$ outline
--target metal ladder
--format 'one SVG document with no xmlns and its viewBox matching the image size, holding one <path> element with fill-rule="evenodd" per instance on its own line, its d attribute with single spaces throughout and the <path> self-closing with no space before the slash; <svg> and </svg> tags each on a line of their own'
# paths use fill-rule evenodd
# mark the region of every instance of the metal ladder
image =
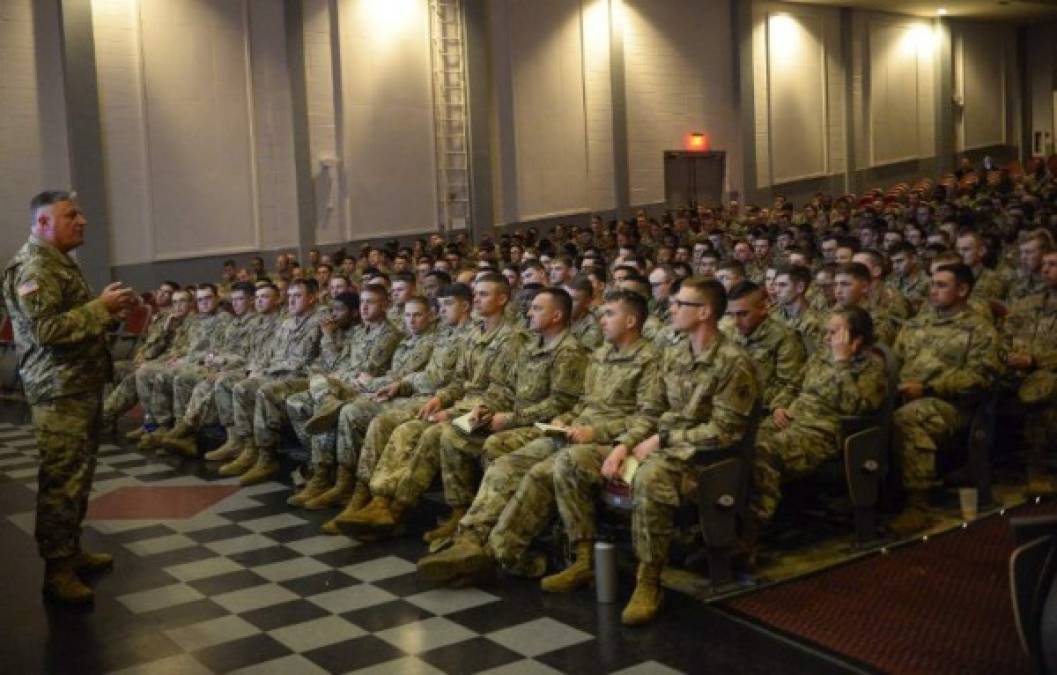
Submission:
<svg viewBox="0 0 1057 675">
<path fill-rule="evenodd" d="M 462 0 L 429 0 L 437 177 L 438 223 L 442 231 L 467 228 L 470 220 L 470 183 L 468 133 L 468 104 Z"/>
</svg>

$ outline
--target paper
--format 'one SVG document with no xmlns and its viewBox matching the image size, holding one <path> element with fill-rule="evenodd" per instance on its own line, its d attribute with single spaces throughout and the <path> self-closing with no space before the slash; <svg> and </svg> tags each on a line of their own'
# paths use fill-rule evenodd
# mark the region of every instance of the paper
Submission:
<svg viewBox="0 0 1057 675">
<path fill-rule="evenodd" d="M 568 428 L 551 424 L 540 422 L 534 424 L 535 428 L 550 437 L 555 437 L 566 438 L 568 434 Z"/>
<path fill-rule="evenodd" d="M 470 435 L 483 430 L 488 426 L 488 420 L 474 420 L 472 411 L 452 420 L 452 424 L 457 430 L 466 435 Z"/>
<path fill-rule="evenodd" d="M 634 476 L 638 469 L 640 464 L 638 460 L 633 456 L 629 455 L 623 462 L 620 480 L 624 483 L 630 486 L 632 483 Z"/>
</svg>

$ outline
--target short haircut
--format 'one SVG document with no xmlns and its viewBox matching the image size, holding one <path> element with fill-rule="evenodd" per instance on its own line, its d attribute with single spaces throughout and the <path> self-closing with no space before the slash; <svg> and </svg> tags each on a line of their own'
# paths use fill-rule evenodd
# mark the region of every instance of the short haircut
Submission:
<svg viewBox="0 0 1057 675">
<path fill-rule="evenodd" d="M 549 295 L 553 300 L 558 310 L 562 312 L 563 319 L 562 324 L 568 326 L 570 322 L 572 310 L 572 300 L 570 295 L 565 289 L 555 286 L 551 286 L 543 289 L 537 293 L 537 297 L 540 295 Z"/>
<path fill-rule="evenodd" d="M 785 265 L 778 268 L 777 276 L 788 276 L 792 283 L 802 283 L 806 286 L 810 286 L 813 276 L 810 269 L 802 265 Z"/>
<path fill-rule="evenodd" d="M 944 264 L 937 268 L 936 272 L 950 272 L 955 277 L 956 283 L 967 285 L 971 292 L 973 288 L 976 280 L 971 267 L 961 262 L 956 263 Z"/>
<path fill-rule="evenodd" d="M 167 280 L 161 282 L 160 286 L 169 286 L 174 292 L 180 290 L 181 286 L 178 282 Z"/>
<path fill-rule="evenodd" d="M 359 310 L 360 296 L 354 291 L 345 291 L 332 298 L 332 301 L 344 305 L 350 312 L 358 312 Z"/>
<path fill-rule="evenodd" d="M 318 282 L 313 278 L 303 278 L 301 279 L 295 279 L 290 281 L 288 285 L 288 289 L 297 286 L 302 286 L 306 292 L 313 295 L 317 294 L 319 289 Z"/>
<path fill-rule="evenodd" d="M 646 298 L 639 293 L 628 290 L 614 290 L 607 293 L 604 297 L 604 302 L 609 303 L 620 302 L 630 313 L 636 317 L 638 330 L 641 332 L 648 315 L 648 306 Z"/>
<path fill-rule="evenodd" d="M 420 295 L 412 295 L 405 303 L 405 310 L 407 305 L 414 303 L 417 303 L 428 309 L 430 308 L 430 304 L 428 299 L 424 296 Z"/>
<path fill-rule="evenodd" d="M 902 254 L 912 257 L 917 257 L 917 250 L 913 244 L 905 241 L 898 242 L 900 243 L 895 244 L 889 248 L 889 255 L 894 257 L 895 255 Z"/>
<path fill-rule="evenodd" d="M 439 290 L 437 295 L 438 299 L 443 298 L 453 298 L 462 300 L 468 302 L 472 302 L 472 291 L 468 285 L 460 283 L 448 283 Z"/>
<path fill-rule="evenodd" d="M 639 276 L 636 278 L 629 278 L 621 282 L 621 288 L 632 291 L 637 293 L 648 299 L 652 297 L 652 289 L 648 282 Z"/>
<path fill-rule="evenodd" d="M 857 255 L 865 255 L 870 257 L 874 264 L 878 265 L 883 269 L 885 266 L 885 260 L 883 255 L 875 249 L 869 248 L 867 249 L 863 249 L 854 253 Z"/>
<path fill-rule="evenodd" d="M 231 259 L 228 259 L 223 262 L 222 267 L 235 267 L 237 266 L 235 260 Z"/>
<path fill-rule="evenodd" d="M 508 280 L 500 274 L 493 272 L 487 272 L 479 276 L 475 283 L 491 283 L 499 285 L 501 291 L 509 297 L 511 290 Z"/>
<path fill-rule="evenodd" d="M 388 290 L 383 284 L 371 283 L 363 287 L 361 294 L 371 293 L 379 296 L 383 298 L 387 301 L 389 298 L 389 294 Z"/>
<path fill-rule="evenodd" d="M 280 295 L 280 291 L 277 285 L 271 282 L 257 282 L 255 289 L 255 293 L 257 289 L 258 290 L 265 289 L 273 291 L 277 296 Z"/>
<path fill-rule="evenodd" d="M 43 207 L 48 206 L 65 201 L 71 201 L 76 199 L 76 193 L 67 191 L 54 190 L 40 192 L 32 198 L 30 205 L 31 214 L 36 214 L 37 210 Z"/>
<path fill-rule="evenodd" d="M 862 346 L 870 346 L 875 342 L 874 323 L 870 313 L 865 309 L 856 305 L 835 308 L 832 313 L 837 316 L 843 317 L 848 326 L 849 338 L 853 339 L 857 337 L 862 338 Z"/>
<path fill-rule="evenodd" d="M 392 278 L 392 282 L 405 282 L 414 285 L 416 281 L 414 274 L 410 272 L 399 272 L 401 273 L 394 274 Z"/>
<path fill-rule="evenodd" d="M 580 274 L 575 277 L 566 284 L 566 287 L 570 290 L 577 291 L 585 293 L 589 296 L 593 294 L 594 290 L 594 286 L 586 275 Z"/>
<path fill-rule="evenodd" d="M 750 281 L 743 281 L 734 285 L 730 290 L 728 294 L 728 300 L 732 301 L 750 297 L 758 294 L 762 292 L 762 287 L 754 282 Z"/>
<path fill-rule="evenodd" d="M 680 289 L 685 288 L 690 289 L 701 296 L 713 312 L 713 316 L 720 317 L 726 312 L 728 301 L 728 296 L 723 285 L 716 280 L 699 277 L 693 277 L 682 280 Z"/>
<path fill-rule="evenodd" d="M 855 262 L 840 264 L 835 271 L 835 275 L 845 274 L 853 277 L 861 281 L 869 283 L 873 280 L 868 268 L 863 264 Z"/>
<path fill-rule="evenodd" d="M 521 262 L 521 271 L 523 272 L 530 269 L 536 269 L 542 272 L 546 273 L 546 270 L 542 263 L 535 259 L 532 259 Z"/>
<path fill-rule="evenodd" d="M 735 272 L 738 276 L 745 277 L 746 275 L 745 265 L 740 261 L 736 259 L 731 258 L 721 262 L 717 267 L 717 271 L 727 270 Z"/>
<path fill-rule="evenodd" d="M 207 282 L 205 283 L 199 283 L 197 286 L 197 290 L 208 290 L 212 292 L 214 296 L 219 295 L 218 289 L 216 285 L 212 283 Z"/>
<path fill-rule="evenodd" d="M 240 292 L 250 297 L 251 297 L 255 294 L 256 288 L 251 282 L 237 282 L 231 286 L 231 293 Z"/>
</svg>

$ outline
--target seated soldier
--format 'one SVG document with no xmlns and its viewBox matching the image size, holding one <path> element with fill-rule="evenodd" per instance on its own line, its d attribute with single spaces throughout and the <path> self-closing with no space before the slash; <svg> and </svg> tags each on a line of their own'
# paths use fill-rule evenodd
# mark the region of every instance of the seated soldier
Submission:
<svg viewBox="0 0 1057 675">
<path fill-rule="evenodd" d="M 936 455 L 943 443 L 967 428 L 980 398 L 992 385 L 1001 367 L 998 358 L 998 337 L 994 328 L 977 313 L 968 309 L 968 300 L 972 292 L 974 278 L 971 268 L 961 263 L 940 266 L 933 272 L 929 300 L 932 311 L 923 312 L 908 322 L 901 331 L 894 347 L 894 354 L 901 364 L 899 392 L 905 402 L 894 414 L 896 439 L 895 448 L 900 460 L 903 484 L 908 496 L 907 508 L 888 525 L 896 535 L 909 535 L 925 529 L 933 522 L 928 513 L 928 490 L 937 484 Z"/>
<path fill-rule="evenodd" d="M 1043 256 L 1053 250 L 1053 239 L 1047 230 L 1041 228 L 1023 234 L 1018 244 L 1018 263 L 1015 275 L 1009 286 L 1006 300 L 1010 306 L 1023 299 L 1032 295 L 1046 290 L 1046 285 L 1042 275 Z"/>
<path fill-rule="evenodd" d="M 900 326 L 883 306 L 868 307 L 870 286 L 872 278 L 868 268 L 856 262 L 839 265 L 835 276 L 834 289 L 838 308 L 857 306 L 867 309 L 871 315 L 876 340 L 889 346 L 893 344 L 899 332 Z"/>
<path fill-rule="evenodd" d="M 592 302 L 594 298 L 594 287 L 590 280 L 584 275 L 579 275 L 567 284 L 566 289 L 573 301 L 570 329 L 572 333 L 589 352 L 594 351 L 603 343 L 603 337 L 600 325 L 592 310 Z"/>
<path fill-rule="evenodd" d="M 894 245 L 889 251 L 890 259 L 894 273 L 889 276 L 888 283 L 903 294 L 909 302 L 915 314 L 926 301 L 929 288 L 929 276 L 919 265 L 917 251 L 914 246 L 905 242 Z"/>
<path fill-rule="evenodd" d="M 803 341 L 807 352 L 811 353 L 822 344 L 825 332 L 825 316 L 810 306 L 806 295 L 811 283 L 811 272 L 807 267 L 796 265 L 779 267 L 774 282 L 775 297 L 777 301 L 771 312 L 773 316 L 798 333 Z"/>
<path fill-rule="evenodd" d="M 709 456 L 735 447 L 747 429 L 760 393 L 750 355 L 718 330 L 718 321 L 726 309 L 726 296 L 718 281 L 688 280 L 683 283 L 673 304 L 673 325 L 688 338 L 670 346 L 662 356 L 659 408 L 666 410 L 655 423 L 656 432 L 636 442 L 625 440 L 614 447 L 577 444 L 560 451 L 555 462 L 553 488 L 559 514 L 577 554 L 574 564 L 562 572 L 542 579 L 541 585 L 544 591 L 567 592 L 593 581 L 592 550 L 595 533 L 595 498 L 604 480 L 622 477 L 625 463 L 633 458 L 639 465 L 632 478 L 632 543 L 639 563 L 636 588 L 622 615 L 623 624 L 636 625 L 650 621 L 661 607 L 660 573 L 666 565 L 675 528 L 675 513 L 680 504 L 692 499 L 697 490 L 692 487 L 702 462 L 708 462 Z"/>
<path fill-rule="evenodd" d="M 1051 251 L 1042 256 L 1041 277 L 1046 290 L 1028 296 L 1015 304 L 1004 322 L 1003 339 L 1005 362 L 1014 385 L 1019 406 L 1025 412 L 1024 429 L 1027 445 L 1027 494 L 1049 496 L 1057 494 L 1057 478 L 1047 468 L 1047 453 L 1057 446 L 1057 252 Z"/>
<path fill-rule="evenodd" d="M 901 322 L 910 317 L 913 313 L 910 303 L 899 291 L 885 283 L 885 261 L 883 255 L 875 250 L 869 249 L 855 253 L 852 261 L 862 264 L 869 270 L 871 279 L 865 308 L 872 313 L 877 309 L 881 309 L 895 320 Z"/>
<path fill-rule="evenodd" d="M 751 551 L 759 528 L 771 520 L 781 499 L 781 484 L 810 474 L 821 464 L 839 455 L 838 438 L 841 416 L 874 414 L 883 407 L 887 391 L 887 376 L 884 361 L 867 351 L 873 340 L 873 323 L 868 311 L 854 305 L 835 310 L 828 319 L 824 346 L 812 354 L 805 369 L 805 378 L 789 407 L 777 408 L 760 426 L 757 440 L 751 509 L 756 522 L 747 529 L 746 541 Z"/>
<path fill-rule="evenodd" d="M 972 297 L 988 302 L 993 300 L 1001 301 L 1005 298 L 1007 290 L 1007 283 L 998 272 L 985 266 L 984 259 L 986 252 L 986 243 L 983 237 L 979 232 L 972 230 L 964 230 L 957 235 L 956 248 L 958 255 L 962 258 L 962 262 L 971 268 L 975 279 L 973 288 Z"/>
</svg>

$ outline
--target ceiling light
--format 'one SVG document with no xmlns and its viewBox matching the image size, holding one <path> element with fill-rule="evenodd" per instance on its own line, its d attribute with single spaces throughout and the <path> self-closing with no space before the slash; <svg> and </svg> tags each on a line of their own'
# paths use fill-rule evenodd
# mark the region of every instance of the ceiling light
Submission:
<svg viewBox="0 0 1057 675">
<path fill-rule="evenodd" d="M 946 16 L 948 13 L 947 9 L 943 7 L 937 9 L 937 15 L 942 16 Z"/>
</svg>

